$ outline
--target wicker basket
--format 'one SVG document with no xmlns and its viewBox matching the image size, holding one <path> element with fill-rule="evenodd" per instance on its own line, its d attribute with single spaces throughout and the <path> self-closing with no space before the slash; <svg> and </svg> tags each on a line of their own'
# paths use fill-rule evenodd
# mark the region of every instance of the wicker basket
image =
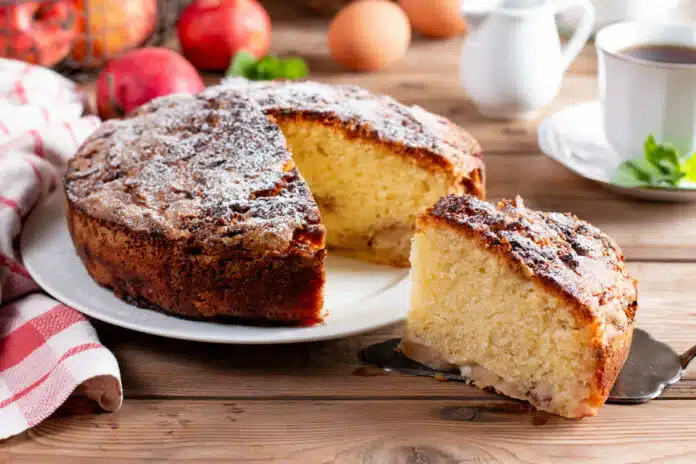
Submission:
<svg viewBox="0 0 696 464">
<path fill-rule="evenodd" d="M 143 39 L 128 46 L 120 47 L 106 47 L 96 53 L 94 43 L 118 40 L 131 32 L 132 24 L 126 24 L 113 29 L 97 26 L 99 18 L 107 18 L 110 14 L 123 12 L 129 5 L 136 8 L 145 4 L 146 0 L 70 0 L 70 4 L 78 6 L 60 26 L 62 32 L 70 20 L 75 22 L 70 27 L 72 31 L 65 46 L 72 50 L 54 68 L 61 72 L 79 80 L 90 77 L 110 59 L 138 46 L 161 45 L 170 37 L 182 8 L 188 4 L 191 0 L 148 0 L 156 2 L 156 13 L 151 6 L 150 10 L 154 15 L 154 24 L 151 28 L 149 24 L 143 27 L 144 35 Z M 65 0 L 0 0 L 0 56 L 5 57 L 26 59 L 35 62 L 31 53 L 31 46 L 35 44 L 15 28 L 10 15 L 15 14 L 18 7 L 26 7 L 32 4 L 41 6 L 35 14 L 39 15 L 61 4 L 65 4 Z M 46 22 L 52 30 L 57 30 L 59 26 L 55 18 L 56 25 Z M 58 37 L 52 32 L 47 37 Z M 99 12 L 94 8 L 103 8 Z"/>
</svg>

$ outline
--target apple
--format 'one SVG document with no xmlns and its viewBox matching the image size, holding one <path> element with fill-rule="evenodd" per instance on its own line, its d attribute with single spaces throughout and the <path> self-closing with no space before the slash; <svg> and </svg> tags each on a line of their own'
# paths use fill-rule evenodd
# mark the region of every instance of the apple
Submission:
<svg viewBox="0 0 696 464">
<path fill-rule="evenodd" d="M 232 59 L 239 51 L 244 50 L 259 58 L 265 56 L 269 50 L 271 37 L 271 24 L 268 12 L 255 0 L 194 0 L 183 12 L 178 22 L 177 31 L 182 53 L 195 66 L 200 69 L 214 71 L 223 71 L 228 68 Z"/>
<path fill-rule="evenodd" d="M 96 90 L 98 113 L 102 119 L 121 117 L 138 107 L 157 97 L 175 93 L 197 93 L 204 89 L 204 84 L 198 72 L 184 57 L 172 50 L 158 47 L 150 47 L 133 50 L 109 62 L 99 75 Z"/>
<path fill-rule="evenodd" d="M 58 63 L 69 53 L 73 42 L 77 34 L 77 11 L 72 0 L 61 0 L 51 2 L 33 1 L 15 4 L 10 6 L 0 6 L 0 55 L 11 58 L 49 67 Z"/>
</svg>

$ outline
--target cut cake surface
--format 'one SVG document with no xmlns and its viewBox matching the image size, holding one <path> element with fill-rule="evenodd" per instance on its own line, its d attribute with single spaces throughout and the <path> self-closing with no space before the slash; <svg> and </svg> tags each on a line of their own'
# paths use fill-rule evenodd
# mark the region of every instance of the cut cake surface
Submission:
<svg viewBox="0 0 696 464">
<path fill-rule="evenodd" d="M 568 214 L 537 212 L 524 207 L 521 199 L 500 202 L 497 207 L 470 196 L 450 196 L 442 199 L 420 219 L 412 251 L 413 274 L 412 307 L 407 321 L 404 339 L 404 354 L 434 364 L 456 366 L 478 386 L 494 388 L 503 394 L 528 401 L 539 409 L 573 418 L 595 414 L 605 401 L 628 354 L 637 311 L 637 285 L 627 271 L 621 251 L 611 239 L 593 226 Z"/>
<path fill-rule="evenodd" d="M 409 266 L 410 242 L 418 215 L 440 198 L 450 193 L 484 196 L 484 171 L 481 147 L 471 135 L 448 120 L 416 106 L 404 105 L 387 96 L 373 93 L 356 86 L 324 84 L 310 81 L 294 82 L 270 81 L 254 82 L 243 79 L 229 79 L 222 88 L 238 90 L 253 98 L 280 126 L 289 143 L 295 162 L 309 184 L 321 211 L 322 221 L 327 229 L 327 245 L 341 253 L 375 262 L 401 266 Z"/>
<path fill-rule="evenodd" d="M 147 104 L 122 121 L 107 121 L 90 137 L 70 163 L 65 177 L 69 225 L 79 255 L 96 281 L 137 304 L 195 318 L 229 316 L 291 324 L 310 324 L 322 320 L 325 242 L 342 253 L 378 263 L 406 266 L 417 215 L 446 193 L 484 195 L 481 148 L 470 135 L 443 118 L 356 87 L 303 82 L 254 83 L 238 78 L 194 96 L 177 95 L 161 98 Z"/>
</svg>

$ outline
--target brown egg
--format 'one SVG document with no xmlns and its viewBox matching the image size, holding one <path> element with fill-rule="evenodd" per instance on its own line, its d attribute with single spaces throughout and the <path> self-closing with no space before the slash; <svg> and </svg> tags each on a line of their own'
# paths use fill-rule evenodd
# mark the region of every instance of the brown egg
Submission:
<svg viewBox="0 0 696 464">
<path fill-rule="evenodd" d="M 332 57 L 338 62 L 350 69 L 364 71 L 372 71 L 380 69 L 393 63 L 404 56 L 410 43 L 411 31 L 407 16 L 399 6 L 386 0 L 364 0 L 351 3 L 338 12 L 330 23 L 328 35 L 328 44 Z"/>
<path fill-rule="evenodd" d="M 400 5 L 406 13 L 414 30 L 415 30 L 426 36 L 438 38 L 448 38 L 465 32 L 466 28 L 466 23 L 459 13 L 460 0 L 399 0 Z"/>
</svg>

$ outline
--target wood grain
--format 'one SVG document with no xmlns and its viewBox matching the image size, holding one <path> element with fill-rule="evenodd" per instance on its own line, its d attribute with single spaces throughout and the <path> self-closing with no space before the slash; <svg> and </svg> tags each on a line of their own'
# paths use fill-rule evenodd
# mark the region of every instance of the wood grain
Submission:
<svg viewBox="0 0 696 464">
<path fill-rule="evenodd" d="M 204 344 L 164 339 L 96 323 L 100 336 L 119 358 L 127 400 L 117 414 L 98 414 L 95 405 L 81 398 L 73 398 L 51 418 L 20 437 L 0 442 L 0 462 L 30 463 L 167 462 L 177 460 L 239 462 L 339 463 L 570 462 L 696 462 L 696 367 L 690 369 L 682 382 L 666 390 L 662 399 L 638 407 L 606 406 L 598 417 L 574 422 L 530 410 L 527 405 L 460 384 L 388 373 L 362 365 L 356 355 L 363 346 L 401 334 L 399 325 L 343 340 L 282 346 L 235 346 Z M 308 59 L 314 79 L 332 83 L 357 84 L 451 118 L 478 138 L 486 151 L 490 200 L 521 194 L 531 207 L 574 212 L 612 234 L 632 261 L 629 266 L 640 282 L 639 325 L 681 352 L 696 341 L 696 261 L 696 252 L 696 206 L 640 203 L 614 196 L 539 154 L 536 139 L 538 120 L 566 105 L 597 98 L 595 47 L 587 46 L 571 68 L 558 99 L 535 120 L 505 122 L 482 119 L 461 88 L 458 77 L 460 38 L 440 42 L 416 37 L 405 59 L 383 72 L 366 74 L 349 73 L 329 59 L 326 46 L 326 21 L 301 19 L 290 2 L 270 1 L 274 27 L 272 52 L 282 56 L 298 54 Z M 216 84 L 222 75 L 205 75 L 207 85 Z"/>
<path fill-rule="evenodd" d="M 210 460 L 299 463 L 404 463 L 509 462 L 542 463 L 611 462 L 615 464 L 642 462 L 692 462 L 696 457 L 696 402 L 658 401 L 640 406 L 608 406 L 595 418 L 573 421 L 532 411 L 522 403 L 510 401 L 357 401 L 169 401 L 129 400 L 118 414 L 94 415 L 89 405 L 73 400 L 55 416 L 0 450 L 9 459 L 44 461 L 58 457 L 65 462 L 96 462 L 96 458 L 126 459 L 194 460 L 198 462 Z"/>
<path fill-rule="evenodd" d="M 490 155 L 486 157 L 488 198 L 494 201 L 504 197 L 511 198 L 518 194 L 524 198 L 528 206 L 544 210 L 571 212 L 592 223 L 614 238 L 630 260 L 696 260 L 696 204 L 675 204 L 642 202 L 622 197 L 607 191 L 590 181 L 582 178 L 550 159 L 540 155 L 503 156 Z"/>
<path fill-rule="evenodd" d="M 344 73 L 352 75 L 329 57 L 327 39 L 328 21 L 300 18 L 295 18 L 273 31 L 272 52 L 282 56 L 299 54 L 308 59 L 313 76 L 323 77 Z M 381 78 L 386 74 L 439 74 L 445 72 L 455 72 L 460 63 L 460 53 L 464 37 L 457 37 L 445 40 L 429 39 L 415 34 L 405 58 L 378 73 L 362 74 Z M 593 46 L 586 46 L 569 69 L 569 74 L 596 74 L 596 54 Z M 297 28 L 302 29 L 302 34 L 297 35 Z"/>
<path fill-rule="evenodd" d="M 202 344 L 148 336 L 100 324 L 99 331 L 104 343 L 113 350 L 120 362 L 126 396 L 130 398 L 210 397 L 221 398 L 421 398 L 446 397 L 472 399 L 489 399 L 496 396 L 462 384 L 387 373 L 377 368 L 365 367 L 356 356 L 361 348 L 384 339 L 401 336 L 399 325 L 359 336 L 316 343 L 279 346 L 245 346 Z M 683 352 L 696 342 L 696 264 L 652 263 L 630 262 L 630 270 L 640 282 L 639 325 L 670 345 L 678 352 Z M 665 391 L 665 398 L 696 397 L 696 365 L 688 371 L 687 380 Z"/>
</svg>

